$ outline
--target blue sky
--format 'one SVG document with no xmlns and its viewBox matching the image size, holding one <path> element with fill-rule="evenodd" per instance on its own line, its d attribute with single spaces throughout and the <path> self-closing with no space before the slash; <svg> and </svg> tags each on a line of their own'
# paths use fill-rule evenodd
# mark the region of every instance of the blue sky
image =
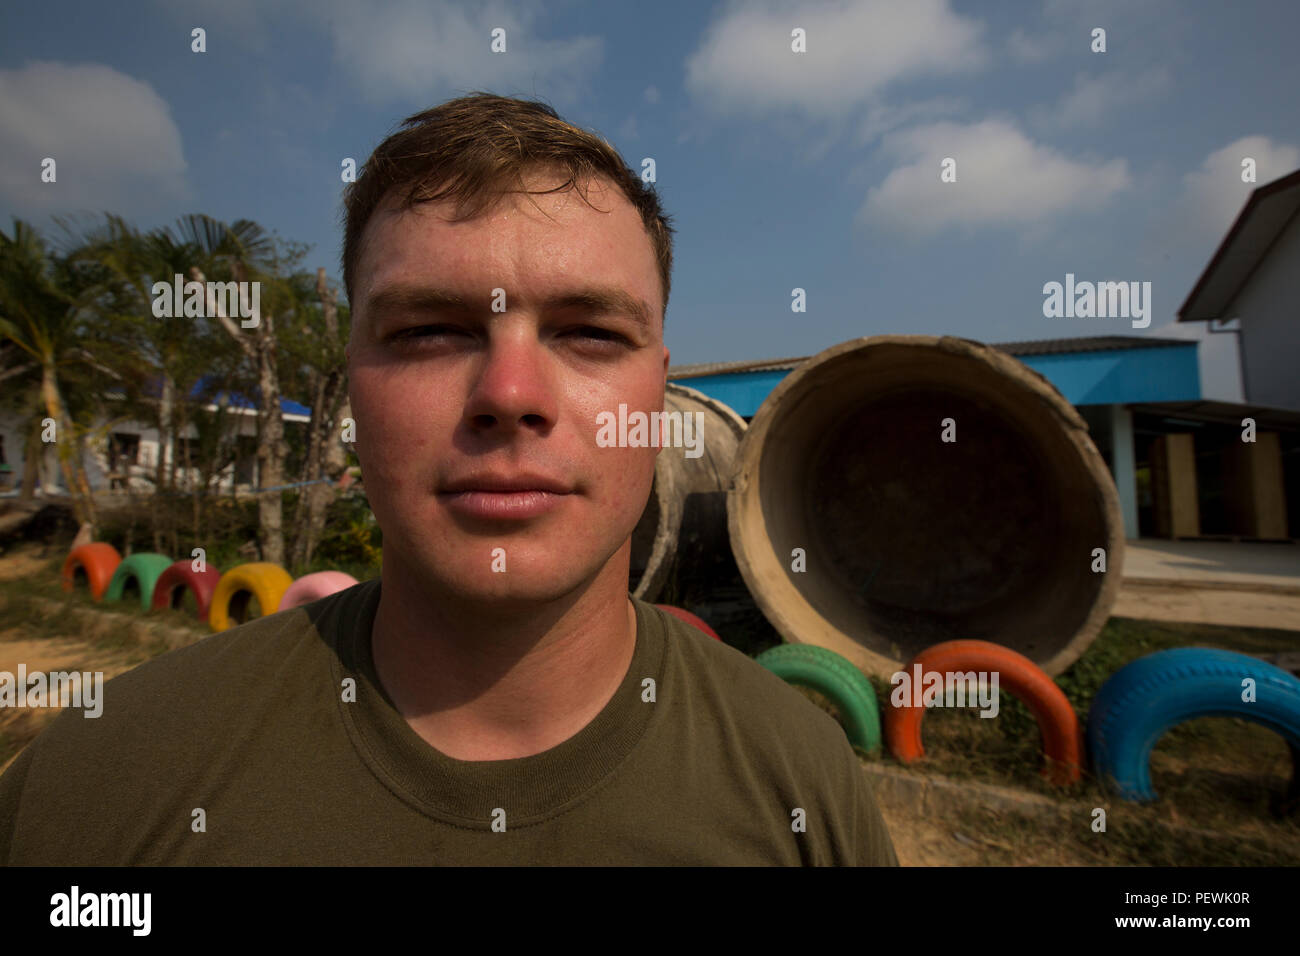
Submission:
<svg viewBox="0 0 1300 956">
<path fill-rule="evenodd" d="M 654 157 L 660 195 L 677 228 L 673 285 L 665 335 L 675 364 L 811 354 L 850 337 L 884 333 L 954 334 L 988 342 L 1108 334 L 1140 334 L 1201 339 L 1202 387 L 1207 398 L 1240 399 L 1233 335 L 1205 335 L 1199 323 L 1172 325 L 1176 312 L 1251 190 L 1300 167 L 1300 74 L 1293 42 L 1300 33 L 1300 3 L 1111 0 L 744 2 L 365 2 L 320 0 L 82 3 L 47 0 L 0 12 L 0 223 L 18 215 L 46 228 L 51 214 L 111 210 L 147 229 L 196 210 L 227 220 L 245 217 L 314 248 L 306 264 L 339 276 L 341 160 L 363 158 L 405 116 L 474 89 L 546 100 L 569 121 L 605 134 L 634 168 Z M 1044 283 L 1075 279 L 1151 281 L 1153 319 L 1141 332 L 1126 319 L 1045 318 Z M 39 183 L 40 161 L 58 158 L 58 184 Z M 957 183 L 939 183 L 939 159 L 957 158 Z M 190 29 L 206 29 L 207 53 L 191 53 Z M 1258 183 L 1241 183 L 1241 158 L 1256 160 Z M 506 29 L 507 53 L 489 52 L 494 27 Z M 807 53 L 791 53 L 791 30 L 806 30 Z M 808 312 L 790 311 L 794 287 L 806 289 Z M 1106 29 L 1106 53 L 1091 52 L 1094 27 Z"/>
</svg>

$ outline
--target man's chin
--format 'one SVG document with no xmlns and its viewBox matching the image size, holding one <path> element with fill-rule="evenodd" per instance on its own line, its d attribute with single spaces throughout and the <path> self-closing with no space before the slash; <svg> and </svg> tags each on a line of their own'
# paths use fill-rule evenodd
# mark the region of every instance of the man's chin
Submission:
<svg viewBox="0 0 1300 956">
<path fill-rule="evenodd" d="M 420 575 L 422 579 L 421 591 L 466 606 L 478 606 L 494 611 L 524 610 L 544 606 L 581 592 L 599 578 L 600 566 L 588 567 L 589 562 L 578 561 L 571 555 L 549 557 L 513 555 L 507 552 L 497 562 L 498 570 L 469 570 L 467 563 L 449 563 L 440 555 L 435 565 L 425 564 Z"/>
</svg>

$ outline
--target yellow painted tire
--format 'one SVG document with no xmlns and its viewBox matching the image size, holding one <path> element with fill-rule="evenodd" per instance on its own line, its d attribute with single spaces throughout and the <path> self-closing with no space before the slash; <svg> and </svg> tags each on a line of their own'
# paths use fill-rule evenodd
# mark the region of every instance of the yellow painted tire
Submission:
<svg viewBox="0 0 1300 956">
<path fill-rule="evenodd" d="M 292 576 L 278 564 L 267 562 L 255 562 L 236 566 L 222 575 L 213 594 L 208 619 L 213 631 L 222 631 L 243 622 L 249 598 L 255 596 L 264 616 L 275 612 L 284 594 L 292 583 Z"/>
</svg>

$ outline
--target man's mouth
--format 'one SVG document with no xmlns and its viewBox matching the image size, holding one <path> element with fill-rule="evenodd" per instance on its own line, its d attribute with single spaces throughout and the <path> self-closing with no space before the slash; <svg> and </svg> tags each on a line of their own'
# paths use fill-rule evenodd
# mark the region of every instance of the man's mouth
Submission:
<svg viewBox="0 0 1300 956">
<path fill-rule="evenodd" d="M 547 476 L 527 474 L 516 475 L 482 474 L 447 482 L 439 492 L 439 497 L 451 509 L 468 517 L 503 520 L 518 520 L 540 516 L 559 506 L 575 489 L 567 483 Z"/>
</svg>

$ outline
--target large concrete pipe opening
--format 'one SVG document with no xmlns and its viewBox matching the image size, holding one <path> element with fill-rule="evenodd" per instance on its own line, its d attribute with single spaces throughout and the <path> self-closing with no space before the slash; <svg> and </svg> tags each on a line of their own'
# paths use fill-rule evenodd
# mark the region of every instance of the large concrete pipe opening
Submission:
<svg viewBox="0 0 1300 956">
<path fill-rule="evenodd" d="M 780 383 L 754 417 L 738 452 L 734 484 L 728 500 L 730 537 L 737 563 L 758 605 L 785 640 L 820 645 L 843 654 L 863 669 L 888 677 L 918 651 L 949 639 L 984 639 L 1018 650 L 1056 676 L 1083 652 L 1103 627 L 1118 591 L 1124 539 L 1116 488 L 1078 413 L 1043 376 L 1006 354 L 965 339 L 882 335 L 839 344 L 808 360 Z M 1105 549 L 1106 573 L 1093 572 L 1097 548 Z"/>
<path fill-rule="evenodd" d="M 699 424 L 699 455 L 692 458 L 684 447 L 665 447 L 658 454 L 651 496 L 632 537 L 630 589 L 638 599 L 673 603 L 681 599 L 680 578 L 702 581 L 714 578 L 720 566 L 731 566 L 732 558 L 728 542 L 726 494 L 737 450 L 747 424 L 729 407 L 698 391 L 669 382 L 665 389 L 665 412 L 696 416 L 691 421 Z"/>
</svg>

